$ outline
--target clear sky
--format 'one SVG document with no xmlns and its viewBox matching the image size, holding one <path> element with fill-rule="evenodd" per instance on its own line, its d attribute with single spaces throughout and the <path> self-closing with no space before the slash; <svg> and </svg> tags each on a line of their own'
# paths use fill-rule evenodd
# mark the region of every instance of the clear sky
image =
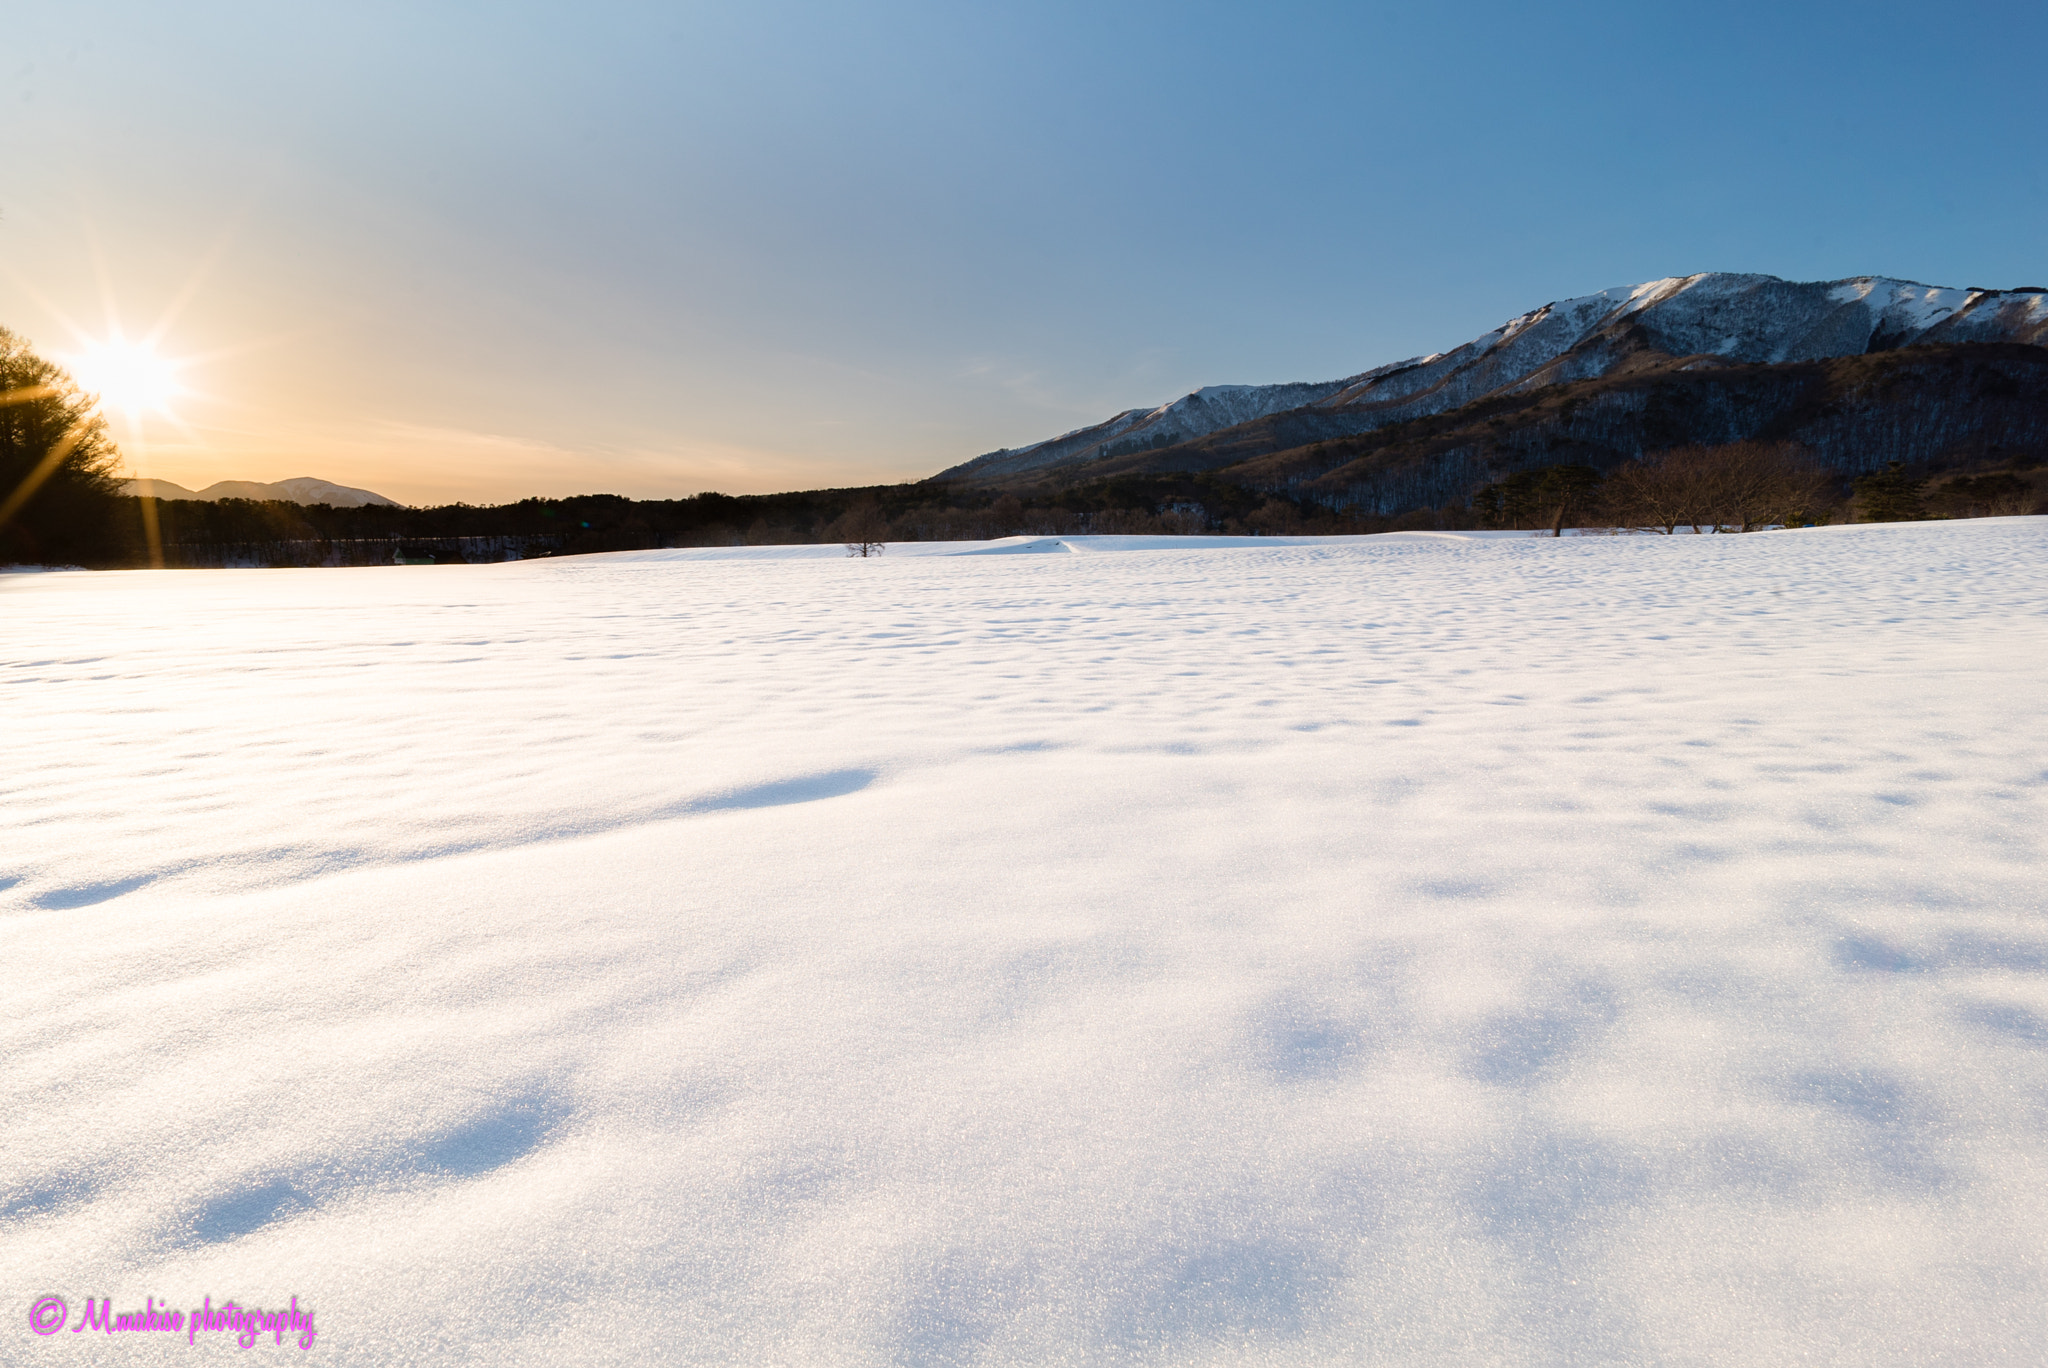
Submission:
<svg viewBox="0 0 2048 1368">
<path fill-rule="evenodd" d="M 185 484 L 316 475 L 418 502 L 599 491 L 654 497 L 902 480 L 1213 383 L 1327 379 L 1459 343 L 1545 301 L 1666 275 L 1733 269 L 1811 280 L 1872 273 L 1950 285 L 2048 284 L 2048 119 L 2041 100 L 2048 6 L 2036 3 L 1504 4 L 731 3 L 719 4 L 125 3 L 7 4 L 0 33 L 0 323 L 63 355 L 119 324 L 187 365 L 171 413 L 116 426 L 136 467 Z"/>
</svg>

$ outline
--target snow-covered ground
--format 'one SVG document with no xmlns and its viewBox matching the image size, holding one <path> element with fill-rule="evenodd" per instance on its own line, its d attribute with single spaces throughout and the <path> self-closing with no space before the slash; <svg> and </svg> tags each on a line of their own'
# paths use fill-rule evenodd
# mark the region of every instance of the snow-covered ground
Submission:
<svg viewBox="0 0 2048 1368">
<path fill-rule="evenodd" d="M 32 1301 L 249 1305 L 312 1308 L 319 1353 L 349 1364 L 2037 1364 L 2048 1341 L 2048 880 L 2048 518 L 1702 537 L 1075 542 L 1016 556 L 652 553 L 494 566 L 13 576 L 0 580 L 6 750 L 0 823 L 0 1262 L 8 1299 L 0 1362 L 193 1362 L 185 1335 L 32 1334 Z"/>
</svg>

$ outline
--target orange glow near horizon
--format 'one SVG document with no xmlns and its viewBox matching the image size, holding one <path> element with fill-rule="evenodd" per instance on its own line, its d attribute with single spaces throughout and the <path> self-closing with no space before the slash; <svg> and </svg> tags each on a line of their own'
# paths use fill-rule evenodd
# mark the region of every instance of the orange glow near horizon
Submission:
<svg viewBox="0 0 2048 1368">
<path fill-rule="evenodd" d="M 0 284 L 12 289 L 66 342 L 43 352 L 63 367 L 109 422 L 124 479 L 156 479 L 198 491 L 222 480 L 269 482 L 310 475 L 414 504 L 491 503 L 599 492 L 642 498 L 682 498 L 710 488 L 741 495 L 921 476 L 923 465 L 902 471 L 855 456 L 814 456 L 809 433 L 751 442 L 753 431 L 674 434 L 629 424 L 590 434 L 531 411 L 466 413 L 444 408 L 437 393 L 419 393 L 421 366 L 373 352 L 351 317 L 314 326 L 275 312 L 245 316 L 239 303 L 205 287 L 228 242 L 225 234 L 162 303 L 143 304 L 115 284 L 115 271 L 88 230 L 73 293 L 84 294 L 86 276 L 97 276 L 99 314 L 90 321 L 76 299 L 53 297 L 0 263 Z M 362 404 L 395 367 L 407 372 L 388 394 L 389 413 Z M 193 305 L 201 315 L 195 327 L 178 326 Z M 142 294 L 164 294 L 161 279 Z"/>
</svg>

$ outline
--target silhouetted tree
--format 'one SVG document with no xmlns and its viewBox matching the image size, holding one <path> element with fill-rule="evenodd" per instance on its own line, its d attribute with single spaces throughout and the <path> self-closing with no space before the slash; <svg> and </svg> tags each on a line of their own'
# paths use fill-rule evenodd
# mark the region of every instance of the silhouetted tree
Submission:
<svg viewBox="0 0 2048 1368">
<path fill-rule="evenodd" d="M 85 394 L 62 368 L 35 354 L 24 339 L 0 327 L 0 561 L 104 563 L 121 555 L 123 539 L 115 529 L 118 453 L 92 395 Z"/>
</svg>

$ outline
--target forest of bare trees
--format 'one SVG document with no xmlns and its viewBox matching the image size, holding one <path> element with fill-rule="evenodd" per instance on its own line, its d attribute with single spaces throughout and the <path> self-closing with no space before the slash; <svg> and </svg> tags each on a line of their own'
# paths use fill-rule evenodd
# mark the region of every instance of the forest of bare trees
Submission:
<svg viewBox="0 0 2048 1368">
<path fill-rule="evenodd" d="M 1687 446 L 1670 449 L 1618 467 L 1606 481 L 1602 500 L 1607 521 L 1614 526 L 1672 534 L 1681 525 L 1697 532 L 1711 528 L 1746 532 L 1765 526 L 1799 525 L 1823 520 L 1835 500 L 1834 479 L 1791 444 L 1744 441 L 1713 447 Z"/>
<path fill-rule="evenodd" d="M 1656 533 L 1748 532 L 1765 528 L 1854 521 L 1869 522 L 2014 515 L 2048 511 L 2048 471 L 2025 460 L 1991 472 L 1935 474 L 1894 461 L 1881 470 L 1850 478 L 1820 465 L 1797 443 L 1738 441 L 1714 446 L 1674 446 L 1601 471 L 1585 465 L 1548 465 L 1517 471 L 1476 490 L 1470 504 L 1480 526 L 1559 532 L 1568 525 Z"/>
</svg>

